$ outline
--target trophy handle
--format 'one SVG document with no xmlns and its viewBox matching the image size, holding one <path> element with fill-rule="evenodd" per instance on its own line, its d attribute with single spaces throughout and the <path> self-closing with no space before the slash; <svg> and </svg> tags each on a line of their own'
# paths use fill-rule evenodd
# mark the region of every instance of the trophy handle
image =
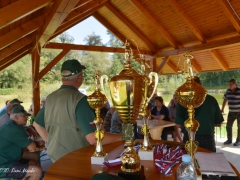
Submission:
<svg viewBox="0 0 240 180">
<path fill-rule="evenodd" d="M 150 82 L 149 85 L 152 83 L 152 79 L 154 76 L 154 81 L 155 79 L 154 83 L 155 81 L 154 88 L 151 95 L 148 97 L 147 96 L 147 101 L 148 103 L 154 94 L 157 88 L 158 80 L 158 74 L 155 72 L 150 72 L 149 75 Z"/>
<path fill-rule="evenodd" d="M 108 79 L 109 79 L 107 75 L 103 75 L 100 77 L 100 81 L 101 87 L 104 93 L 108 100 L 112 107 L 112 104 L 113 106 L 111 97 L 110 95 L 110 99 L 108 95 L 108 94 L 107 94 L 105 89 L 104 86 L 104 79 L 106 83 L 109 90 L 109 94 L 110 93 L 110 88 L 108 83 Z"/>
</svg>

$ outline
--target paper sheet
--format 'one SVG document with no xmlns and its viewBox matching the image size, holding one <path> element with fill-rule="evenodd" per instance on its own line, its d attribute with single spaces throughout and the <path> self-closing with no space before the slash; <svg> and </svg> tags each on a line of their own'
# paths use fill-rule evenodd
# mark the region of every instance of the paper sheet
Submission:
<svg viewBox="0 0 240 180">
<path fill-rule="evenodd" d="M 235 175 L 235 173 L 234 171 L 227 160 L 223 153 L 207 153 L 197 152 L 196 154 L 195 152 L 195 157 L 199 163 L 200 169 L 203 172 L 208 172 L 218 174 L 229 174 Z"/>
</svg>

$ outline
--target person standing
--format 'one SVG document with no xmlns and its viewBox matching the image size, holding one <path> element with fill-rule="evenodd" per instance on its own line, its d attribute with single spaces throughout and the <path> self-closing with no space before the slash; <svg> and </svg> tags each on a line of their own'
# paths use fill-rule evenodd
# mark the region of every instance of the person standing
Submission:
<svg viewBox="0 0 240 180">
<path fill-rule="evenodd" d="M 47 152 L 53 163 L 59 159 L 63 156 L 73 151 L 87 146 L 96 144 L 95 133 L 96 128 L 91 126 L 91 124 L 95 118 L 94 110 L 90 107 L 87 100 L 87 96 L 78 91 L 78 88 L 82 85 L 83 81 L 83 71 L 86 67 L 81 65 L 79 61 L 75 59 L 71 59 L 64 62 L 61 67 L 62 85 L 59 89 L 47 96 L 45 104 L 41 110 L 38 113 L 33 124 L 39 134 L 48 144 L 48 148 Z M 102 142 L 103 146 L 105 144 L 111 143 L 122 140 L 122 135 L 116 134 L 105 133 Z"/>
<path fill-rule="evenodd" d="M 240 88 L 237 87 L 237 84 L 235 79 L 231 79 L 228 81 L 229 85 L 229 89 L 227 89 L 226 93 L 225 93 L 223 98 L 222 113 L 224 113 L 224 109 L 227 101 L 228 103 L 229 109 L 229 113 L 228 113 L 226 130 L 227 132 L 227 141 L 224 142 L 225 145 L 233 143 L 232 142 L 232 127 L 235 120 L 237 119 L 237 124 L 238 128 L 236 142 L 232 145 L 237 146 L 239 146 L 240 144 Z"/>
</svg>

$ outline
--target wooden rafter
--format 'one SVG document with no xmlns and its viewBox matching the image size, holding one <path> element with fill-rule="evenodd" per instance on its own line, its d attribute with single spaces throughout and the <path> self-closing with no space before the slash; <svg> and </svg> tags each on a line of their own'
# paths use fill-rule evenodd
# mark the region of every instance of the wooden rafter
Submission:
<svg viewBox="0 0 240 180">
<path fill-rule="evenodd" d="M 197 73 L 200 73 L 202 71 L 200 66 L 196 61 L 194 58 L 192 61 L 191 59 L 192 66 Z"/>
<path fill-rule="evenodd" d="M 127 38 L 123 35 L 108 22 L 106 22 L 108 21 L 104 19 L 99 13 L 95 12 L 93 15 L 94 19 L 95 18 L 104 26 L 110 31 L 120 40 L 123 42 L 125 42 L 125 41 Z"/>
<path fill-rule="evenodd" d="M 212 50 L 210 51 L 209 51 L 212 56 L 221 67 L 224 71 L 230 70 L 229 69 L 229 67 L 218 52 L 216 51 L 218 50 Z"/>
<path fill-rule="evenodd" d="M 6 68 L 20 59 L 28 54 L 29 54 L 29 50 L 27 51 L 22 53 L 18 56 L 17 56 L 12 59 L 8 61 L 9 62 L 4 65 L 0 67 L 0 71 Z"/>
<path fill-rule="evenodd" d="M 34 108 L 34 115 L 35 117 L 40 109 L 40 92 L 39 73 L 40 59 L 40 55 L 41 49 L 40 45 L 37 45 L 32 52 L 32 73 L 33 71 L 32 76 L 33 74 L 32 82 L 33 96 L 34 102 L 33 100 Z"/>
<path fill-rule="evenodd" d="M 52 6 L 49 13 L 46 18 L 45 23 L 43 27 L 39 33 L 38 32 L 39 42 L 41 47 L 45 44 L 54 33 L 59 26 L 64 20 L 75 6 L 79 1 L 80 0 L 55 0 L 55 2 Z"/>
<path fill-rule="evenodd" d="M 206 41 L 203 35 L 198 28 L 186 14 L 184 11 L 179 5 L 176 0 L 169 0 L 168 2 L 178 15 L 187 25 L 199 40 L 203 43 L 207 42 Z"/>
<path fill-rule="evenodd" d="M 161 63 L 158 67 L 156 71 L 156 73 L 160 73 L 169 60 L 169 56 L 166 57 L 165 56 Z"/>
<path fill-rule="evenodd" d="M 167 63 L 167 64 L 175 73 L 176 75 L 178 72 L 178 71 L 174 64 L 169 60 Z"/>
<path fill-rule="evenodd" d="M 64 24 L 65 23 L 73 19 L 78 18 L 78 16 L 82 16 L 80 15 L 85 12 L 85 13 L 90 10 L 94 7 L 98 5 L 102 5 L 101 4 L 106 2 L 108 0 L 98 0 L 95 2 L 96 1 L 91 1 L 87 3 L 86 3 L 82 6 L 81 6 L 78 8 L 72 11 L 67 17 L 62 24 L 63 26 Z"/>
<path fill-rule="evenodd" d="M 56 49 L 69 49 L 73 50 L 88 51 L 102 52 L 113 53 L 124 53 L 126 49 L 122 48 L 107 47 L 103 46 L 97 46 L 79 45 L 72 44 L 60 43 L 50 43 L 46 45 L 45 48 Z M 151 56 L 154 54 L 150 51 L 140 50 L 141 53 L 147 55 Z M 136 52 L 138 55 L 138 51 L 137 49 L 133 49 L 133 52 Z"/>
<path fill-rule="evenodd" d="M 50 39 L 51 39 L 62 33 L 71 27 L 79 23 L 89 17 L 95 12 L 99 9 L 104 6 L 104 3 L 102 3 L 93 7 L 89 10 L 90 9 L 86 9 L 86 12 L 84 12 L 79 16 L 77 16 L 76 18 L 69 20 L 71 21 L 66 22 L 57 28 L 57 29 Z"/>
<path fill-rule="evenodd" d="M 93 0 L 80 0 L 72 10 L 73 11 L 86 4 L 92 1 Z"/>
<path fill-rule="evenodd" d="M 11 61 L 11 60 L 16 58 L 22 54 L 27 51 L 29 51 L 29 49 L 31 46 L 31 44 L 29 44 L 27 45 L 22 48 L 18 50 L 12 54 L 6 57 L 1 60 L 0 61 L 0 67 L 5 65 L 6 64 Z"/>
<path fill-rule="evenodd" d="M 168 33 L 160 24 L 142 5 L 143 4 L 140 4 L 138 0 L 129 0 L 129 2 L 131 2 L 134 6 L 143 16 L 144 17 L 155 27 L 156 27 L 156 31 L 157 29 L 161 34 L 163 37 L 164 38 L 168 41 L 168 43 L 176 49 L 179 48 L 178 44 L 176 42 Z"/>
<path fill-rule="evenodd" d="M 162 57 L 175 55 L 182 54 L 186 52 L 193 52 L 208 51 L 214 49 L 218 49 L 222 47 L 226 47 L 235 46 L 238 44 L 240 44 L 240 36 L 236 37 L 234 37 L 221 40 L 207 43 L 199 45 L 183 48 L 176 50 L 165 51 L 159 52 L 154 55 L 156 57 Z"/>
<path fill-rule="evenodd" d="M 8 25 L 13 22 L 18 20 L 25 16 L 26 16 L 39 9 L 47 5 L 48 5 L 51 0 L 19 0 L 5 7 L 0 9 L 0 27 L 2 28 Z"/>
<path fill-rule="evenodd" d="M 157 66 L 157 60 L 158 59 L 154 58 L 152 60 L 152 67 L 154 72 L 156 72 Z"/>
<path fill-rule="evenodd" d="M 39 73 L 39 79 L 40 79 L 48 72 L 53 68 L 53 66 L 57 64 L 70 50 L 71 49 L 65 49 L 57 55 L 43 70 Z"/>
<path fill-rule="evenodd" d="M 2 59 L 10 55 L 23 47 L 28 45 L 28 44 L 32 43 L 33 39 L 34 41 L 35 35 L 36 34 L 31 34 L 14 43 L 9 46 L 8 46 L 0 51 L 0 59 Z"/>
<path fill-rule="evenodd" d="M 30 34 L 35 31 L 39 28 L 39 26 L 43 25 L 44 21 L 43 22 L 43 17 L 39 17 L 25 24 L 20 27 L 13 30 L 3 36 L 0 36 L 0 49 L 2 49 L 17 41 L 22 38 Z"/>
<path fill-rule="evenodd" d="M 221 8 L 224 12 L 227 17 L 238 32 L 240 33 L 240 21 L 234 13 L 232 9 L 227 1 L 228 0 L 217 0 L 218 5 L 219 4 Z"/>
<path fill-rule="evenodd" d="M 140 33 L 140 31 L 137 27 L 133 25 L 133 22 L 129 21 L 127 17 L 124 14 L 120 13 L 112 3 L 108 2 L 107 4 L 106 2 L 106 7 L 119 19 L 132 31 L 144 42 L 151 51 L 156 52 L 156 48 L 155 47 L 141 31 Z"/>
</svg>

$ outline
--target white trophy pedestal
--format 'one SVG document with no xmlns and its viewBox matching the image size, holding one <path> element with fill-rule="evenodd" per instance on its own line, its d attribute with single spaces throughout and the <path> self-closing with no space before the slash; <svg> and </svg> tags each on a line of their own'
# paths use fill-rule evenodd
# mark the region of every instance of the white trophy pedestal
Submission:
<svg viewBox="0 0 240 180">
<path fill-rule="evenodd" d="M 202 180 L 202 176 L 197 176 L 197 180 Z"/>
<path fill-rule="evenodd" d="M 138 152 L 138 154 L 141 160 L 153 160 L 153 150 L 148 151 L 144 151 L 140 148 Z"/>
<path fill-rule="evenodd" d="M 97 157 L 91 156 L 91 164 L 98 164 L 102 165 L 104 161 L 105 162 L 107 159 L 108 154 L 107 154 L 103 157 Z"/>
</svg>

